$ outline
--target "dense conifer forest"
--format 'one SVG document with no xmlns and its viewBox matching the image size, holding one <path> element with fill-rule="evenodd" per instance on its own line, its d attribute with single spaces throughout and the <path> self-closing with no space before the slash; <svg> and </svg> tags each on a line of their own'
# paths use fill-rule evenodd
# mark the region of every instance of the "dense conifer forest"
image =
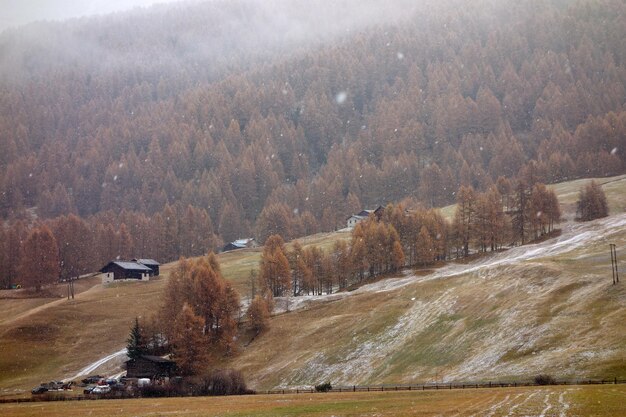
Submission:
<svg viewBox="0 0 626 417">
<path fill-rule="evenodd" d="M 0 270 L 2 286 L 18 282 L 22 268 L 34 254 L 24 250 L 30 234 L 53 233 L 63 278 L 95 270 L 112 258 L 149 257 L 163 261 L 204 254 L 237 237 L 255 236 L 261 241 L 277 233 L 285 239 L 345 227 L 345 218 L 361 210 L 394 202 L 426 209 L 457 202 L 459 188 L 487 193 L 491 187 L 512 182 L 500 198 L 514 193 L 517 178 L 529 187 L 573 178 L 622 174 L 626 167 L 626 5 L 622 0 L 463 1 L 425 2 L 395 1 L 383 8 L 374 1 L 270 1 L 237 0 L 180 4 L 57 23 L 36 23 L 0 33 L 0 218 Z M 417 264 L 422 256 L 417 248 L 410 255 Z M 392 260 L 381 269 L 395 269 Z"/>
</svg>

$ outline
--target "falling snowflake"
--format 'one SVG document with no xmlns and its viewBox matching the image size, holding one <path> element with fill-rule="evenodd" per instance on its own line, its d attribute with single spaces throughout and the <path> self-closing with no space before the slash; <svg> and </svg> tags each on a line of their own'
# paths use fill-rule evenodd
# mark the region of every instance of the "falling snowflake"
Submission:
<svg viewBox="0 0 626 417">
<path fill-rule="evenodd" d="M 400 60 L 404 59 L 404 54 L 402 52 L 398 52 L 397 54 L 397 58 Z"/>
<path fill-rule="evenodd" d="M 611 154 L 614 155 L 616 154 L 618 149 L 617 148 L 616 146 L 615 149 L 614 147 L 611 151 Z"/>
<path fill-rule="evenodd" d="M 347 93 L 345 91 L 341 91 L 336 95 L 335 99 L 338 104 L 342 104 L 346 101 L 347 97 Z"/>
</svg>

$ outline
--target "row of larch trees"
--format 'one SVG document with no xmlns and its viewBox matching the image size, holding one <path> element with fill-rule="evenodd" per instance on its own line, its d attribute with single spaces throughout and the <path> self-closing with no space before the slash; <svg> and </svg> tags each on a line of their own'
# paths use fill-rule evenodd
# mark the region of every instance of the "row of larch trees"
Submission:
<svg viewBox="0 0 626 417">
<path fill-rule="evenodd" d="M 32 271 L 20 267 L 24 264 L 32 264 L 34 259 L 57 258 L 60 271 L 56 274 L 49 274 L 46 283 L 56 282 L 58 278 L 66 280 L 97 271 L 111 260 L 128 260 L 134 258 L 153 258 L 162 263 L 176 259 L 180 256 L 190 257 L 203 255 L 218 248 L 222 242 L 215 233 L 211 219 L 206 210 L 190 206 L 184 207 L 180 204 L 166 205 L 164 210 L 151 216 L 136 212 L 123 211 L 119 213 L 105 212 L 84 219 L 72 214 L 41 220 L 22 219 L 13 222 L 6 227 L 0 227 L 0 286 L 7 288 L 13 284 L 28 286 L 32 276 Z M 26 243 L 29 235 L 35 232 L 49 231 L 55 239 L 46 247 L 38 247 L 36 252 Z"/>
<path fill-rule="evenodd" d="M 460 0 L 438 4 L 436 14 L 410 16 L 382 34 L 377 27 L 348 33 L 342 42 L 301 49 L 293 57 L 278 49 L 257 60 L 231 46 L 238 43 L 227 22 L 256 22 L 256 7 L 242 8 L 236 2 L 202 3 L 171 13 L 145 10 L 146 18 L 84 20 L 38 28 L 49 36 L 23 36 L 21 29 L 1 33 L 0 44 L 12 58 L 0 61 L 0 216 L 10 228 L 34 213 L 43 221 L 73 214 L 87 222 L 98 245 L 123 235 L 123 222 L 134 242 L 135 254 L 164 261 L 206 253 L 212 239 L 227 241 L 255 235 L 260 242 L 275 233 L 288 240 L 315 232 L 335 230 L 344 218 L 365 207 L 409 197 L 419 200 L 426 208 L 452 204 L 461 185 L 485 192 L 502 176 L 512 178 L 532 164 L 537 179 L 546 184 L 580 177 L 617 175 L 624 172 L 626 57 L 623 46 L 626 4 L 620 0 L 544 1 L 540 3 L 481 0 L 474 8 L 456 7 Z M 228 52 L 229 59 L 222 62 L 173 40 L 181 37 L 176 28 L 186 28 L 189 38 L 206 39 L 207 26 L 229 36 L 210 36 L 211 44 Z M 93 54 L 68 55 L 62 39 L 73 33 L 104 55 L 94 63 Z M 530 239 L 534 220 L 518 218 L 514 228 Z M 125 49 L 126 62 L 109 45 L 112 38 Z M 16 282 L 15 273 L 7 276 L 1 267 L 2 281 Z M 114 254 L 113 243 L 97 253 Z M 167 28 L 153 22 L 173 22 Z M 47 41 L 46 48 L 30 40 Z M 405 253 L 410 263 L 417 253 Z M 94 233 L 96 222 L 105 227 Z M 119 65 L 103 67 L 109 60 Z M 7 262 L 20 262 L 10 255 Z"/>
<path fill-rule="evenodd" d="M 383 274 L 393 273 L 406 266 L 427 266 L 439 261 L 465 257 L 477 252 L 497 251 L 507 246 L 527 243 L 553 232 L 561 217 L 558 200 L 554 192 L 541 183 L 532 183 L 524 179 L 511 182 L 503 178 L 483 193 L 477 192 L 470 186 L 462 186 L 457 193 L 457 206 L 452 222 L 445 219 L 439 210 L 419 208 L 408 209 L 404 204 L 388 205 L 380 218 L 373 216 L 355 226 L 348 241 L 339 239 L 327 252 L 315 246 L 304 247 L 296 240 L 288 250 L 280 234 L 269 237 L 261 257 L 259 279 L 260 288 L 273 296 L 329 294 Z"/>
</svg>

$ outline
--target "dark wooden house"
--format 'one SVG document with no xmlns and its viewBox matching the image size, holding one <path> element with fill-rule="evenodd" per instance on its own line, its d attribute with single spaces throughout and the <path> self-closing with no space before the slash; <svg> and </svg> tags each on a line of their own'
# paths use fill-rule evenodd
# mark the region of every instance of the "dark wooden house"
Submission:
<svg viewBox="0 0 626 417">
<path fill-rule="evenodd" d="M 112 274 L 113 280 L 130 279 L 140 279 L 138 280 L 146 279 L 153 273 L 150 268 L 137 262 L 125 261 L 111 261 L 99 271 L 105 274 Z"/>
<path fill-rule="evenodd" d="M 233 250 L 249 248 L 253 248 L 258 246 L 254 238 L 248 238 L 246 239 L 239 239 L 235 241 L 231 242 L 227 244 L 223 247 L 222 252 L 232 251 Z"/>
<path fill-rule="evenodd" d="M 378 208 L 373 209 L 369 209 L 363 210 L 359 213 L 356 215 L 366 218 L 372 215 L 376 216 L 376 220 L 380 220 L 384 212 L 384 207 L 380 206 L 376 207 Z"/>
<path fill-rule="evenodd" d="M 130 378 L 151 378 L 150 379 L 175 376 L 176 364 L 175 362 L 158 356 L 143 355 L 136 359 L 131 359 L 126 362 L 127 377 Z"/>
<path fill-rule="evenodd" d="M 151 276 L 159 276 L 159 269 L 160 263 L 152 259 L 133 259 L 132 261 L 140 264 L 146 266 L 152 270 L 152 272 Z"/>
</svg>

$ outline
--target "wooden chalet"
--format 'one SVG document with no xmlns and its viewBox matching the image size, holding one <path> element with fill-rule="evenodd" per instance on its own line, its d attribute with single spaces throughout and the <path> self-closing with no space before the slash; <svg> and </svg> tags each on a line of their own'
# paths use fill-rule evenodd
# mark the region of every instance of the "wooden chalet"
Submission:
<svg viewBox="0 0 626 417">
<path fill-rule="evenodd" d="M 134 259 L 131 261 L 138 263 L 147 267 L 151 269 L 152 273 L 150 276 L 159 276 L 160 270 L 159 272 L 160 263 L 152 259 Z"/>
<path fill-rule="evenodd" d="M 126 377 L 129 378 L 149 378 L 151 379 L 175 376 L 176 364 L 175 362 L 158 356 L 143 355 L 136 359 L 131 359 L 125 362 L 127 372 Z"/>
<path fill-rule="evenodd" d="M 235 241 L 231 242 L 227 244 L 223 247 L 222 252 L 225 252 L 240 249 L 249 248 L 253 248 L 258 246 L 255 239 L 253 238 L 249 238 L 245 239 L 239 239 Z"/>
<path fill-rule="evenodd" d="M 371 216 L 375 216 L 378 222 L 381 218 L 384 211 L 384 207 L 379 206 L 375 209 L 367 209 L 349 217 L 347 220 L 347 228 L 353 228 L 358 223 L 370 217 Z"/>
<path fill-rule="evenodd" d="M 142 280 L 147 280 L 153 273 L 152 269 L 145 265 L 136 262 L 128 261 L 111 261 L 99 271 L 107 276 L 106 277 L 113 280 L 133 279 Z"/>
</svg>

